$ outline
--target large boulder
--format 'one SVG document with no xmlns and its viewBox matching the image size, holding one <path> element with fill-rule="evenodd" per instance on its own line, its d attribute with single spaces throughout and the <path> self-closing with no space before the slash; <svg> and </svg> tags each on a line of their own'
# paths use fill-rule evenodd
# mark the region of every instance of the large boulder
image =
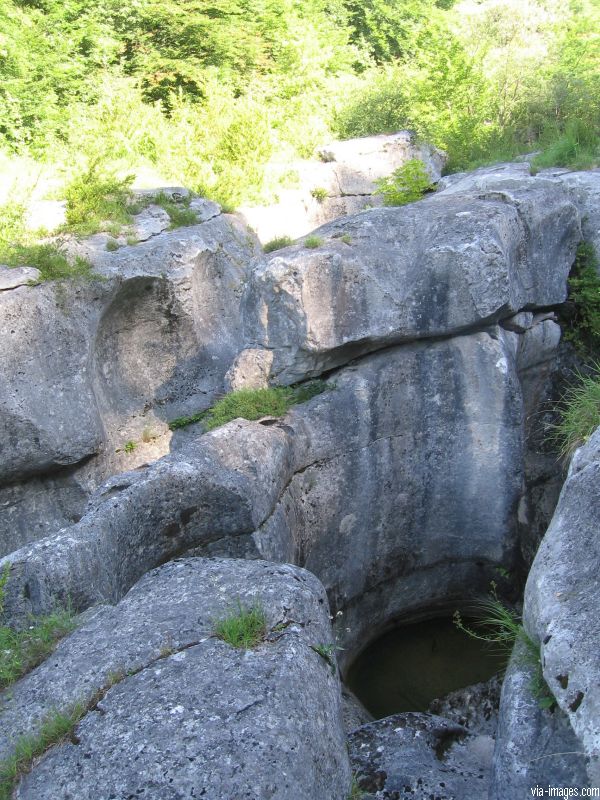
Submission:
<svg viewBox="0 0 600 800">
<path fill-rule="evenodd" d="M 506 180 L 501 186 L 484 191 L 459 190 L 453 185 L 445 191 L 404 207 L 375 209 L 328 224 L 315 232 L 322 245 L 310 250 L 300 244 L 277 251 L 256 265 L 244 305 L 248 340 L 273 352 L 272 379 L 285 385 L 346 363 L 352 357 L 403 341 L 456 334 L 495 322 L 525 308 L 546 307 L 561 303 L 566 299 L 566 282 L 581 235 L 577 211 L 562 186 L 532 178 Z"/>
<path fill-rule="evenodd" d="M 173 562 L 149 574 L 115 607 L 102 607 L 56 648 L 54 655 L 0 697 L 0 755 L 9 756 L 21 735 L 35 733 L 49 713 L 82 704 L 87 709 L 69 741 L 50 749 L 19 783 L 14 798 L 27 799 L 145 797 L 163 800 L 205 796 L 215 800 L 272 798 L 306 800 L 346 800 L 351 780 L 342 721 L 340 684 L 334 662 L 317 652 L 331 645 L 332 636 L 325 593 L 315 576 L 291 566 L 258 562 L 191 559 Z M 266 637 L 254 650 L 237 649 L 214 636 L 215 621 L 238 609 L 258 606 L 265 611 Z"/>
<path fill-rule="evenodd" d="M 598 536 L 600 521 L 600 427 L 584 447 L 575 453 L 553 518 L 532 565 L 525 591 L 524 622 L 531 636 L 539 642 L 544 677 L 561 710 L 567 716 L 583 750 L 590 760 L 588 771 L 593 784 L 600 782 L 600 668 L 597 645 L 600 634 L 600 610 L 598 606 L 597 578 L 600 567 L 600 542 Z"/>
<path fill-rule="evenodd" d="M 91 281 L 47 283 L 0 292 L 0 334 L 5 344 L 0 353 L 0 503 L 12 512 L 0 523 L 0 555 L 47 532 L 49 525 L 66 525 L 83 512 L 79 491 L 86 495 L 106 477 L 156 459 L 168 451 L 171 435 L 166 423 L 170 419 L 208 407 L 222 389 L 225 375 L 243 344 L 239 312 L 240 297 L 251 259 L 256 253 L 256 241 L 236 219 L 220 215 L 196 226 L 166 232 L 142 243 L 110 252 L 104 248 L 90 253 L 96 278 Z M 48 509 L 43 526 L 29 524 L 30 506 Z M 72 501 L 57 491 L 57 480 L 77 490 Z M 35 479 L 29 491 L 23 481 Z"/>
</svg>

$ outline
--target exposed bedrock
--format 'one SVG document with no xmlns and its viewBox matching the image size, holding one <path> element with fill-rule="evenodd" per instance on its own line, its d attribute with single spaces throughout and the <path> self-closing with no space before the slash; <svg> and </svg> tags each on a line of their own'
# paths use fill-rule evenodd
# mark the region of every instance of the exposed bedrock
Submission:
<svg viewBox="0 0 600 800">
<path fill-rule="evenodd" d="M 590 759 L 588 770 L 593 785 L 600 784 L 600 666 L 598 658 L 598 642 L 600 635 L 597 582 L 600 562 L 600 543 L 598 535 L 600 520 L 600 428 L 585 445 L 575 453 L 552 521 L 534 560 L 525 591 L 524 619 L 527 630 L 540 644 L 541 659 L 544 677 L 562 713 L 566 715 L 581 744 L 581 748 Z"/>
<path fill-rule="evenodd" d="M 165 420 L 209 406 L 223 386 L 224 376 L 242 345 L 238 306 L 249 263 L 256 250 L 256 242 L 235 218 L 220 216 L 198 226 L 166 232 L 143 243 L 110 253 L 101 249 L 92 253 L 95 270 L 102 280 L 65 284 L 41 284 L 0 292 L 0 334 L 5 345 L 0 352 L 0 507 L 9 511 L 0 521 L 0 554 L 80 518 L 86 497 L 105 477 L 156 459 L 168 452 L 170 436 Z M 31 521 L 31 507 L 42 509 L 41 524 Z M 134 450 L 125 450 L 126 442 L 133 442 Z"/>
<path fill-rule="evenodd" d="M 256 265 L 244 304 L 248 339 L 274 353 L 270 377 L 280 383 L 291 383 L 347 362 L 349 358 L 404 340 L 454 334 L 489 324 L 523 309 L 556 305 L 566 300 L 566 280 L 581 236 L 578 211 L 561 185 L 524 177 L 485 191 L 455 191 L 453 187 L 406 207 L 375 209 L 330 223 L 314 232 L 322 239 L 322 246 L 308 250 L 300 244 L 276 252 Z"/>
<path fill-rule="evenodd" d="M 73 797 L 98 800 L 141 796 L 163 800 L 201 796 L 217 800 L 269 798 L 284 800 L 347 800 L 351 777 L 342 722 L 340 683 L 336 670 L 314 648 L 327 647 L 333 641 L 325 592 L 316 578 L 302 569 L 256 561 L 187 559 L 170 563 L 145 576 L 116 607 L 101 607 L 57 648 L 52 657 L 0 697 L 0 758 L 11 754 L 16 739 L 24 733 L 35 733 L 48 713 L 80 703 L 88 709 L 70 741 L 48 751 L 19 783 L 14 798 L 37 800 Z M 214 637 L 215 621 L 236 609 L 237 602 L 246 607 L 259 603 L 266 613 L 266 640 L 252 650 L 237 649 Z"/>
<path fill-rule="evenodd" d="M 58 597 L 84 607 L 100 600 L 115 602 L 149 569 L 193 547 L 201 554 L 237 554 L 303 565 L 323 580 L 335 613 L 343 611 L 338 633 L 349 652 L 394 617 L 462 599 L 487 586 L 496 566 L 512 567 L 516 544 L 516 510 L 522 490 L 522 401 L 513 358 L 500 328 L 432 343 L 416 343 L 369 356 L 331 376 L 336 387 L 290 412 L 283 421 L 263 425 L 240 420 L 195 439 L 149 467 L 110 479 L 97 493 L 80 523 L 10 555 L 11 569 L 6 610 L 15 615 L 49 609 Z"/>
</svg>

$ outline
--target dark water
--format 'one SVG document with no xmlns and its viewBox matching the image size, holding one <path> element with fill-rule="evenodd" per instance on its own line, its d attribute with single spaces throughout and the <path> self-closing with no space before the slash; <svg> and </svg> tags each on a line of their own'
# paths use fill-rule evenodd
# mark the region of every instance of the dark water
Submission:
<svg viewBox="0 0 600 800">
<path fill-rule="evenodd" d="M 455 627 L 452 619 L 438 618 L 393 629 L 371 644 L 352 665 L 346 676 L 346 683 L 375 718 L 381 718 L 402 711 L 426 711 L 431 701 L 450 692 L 490 678 L 504 669 L 507 659 L 506 654 L 499 654 L 486 644 L 471 638 Z"/>
</svg>

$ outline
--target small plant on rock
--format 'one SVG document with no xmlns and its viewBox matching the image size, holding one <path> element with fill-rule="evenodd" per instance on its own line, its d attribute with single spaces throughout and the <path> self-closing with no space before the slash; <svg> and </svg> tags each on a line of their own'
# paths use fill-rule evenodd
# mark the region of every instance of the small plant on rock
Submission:
<svg viewBox="0 0 600 800">
<path fill-rule="evenodd" d="M 383 195 L 384 205 L 389 206 L 401 206 L 421 199 L 425 193 L 432 188 L 430 177 L 423 162 L 418 159 L 411 159 L 393 172 L 391 176 L 376 181 L 377 188 L 376 193 Z"/>
<path fill-rule="evenodd" d="M 261 605 L 257 601 L 250 607 L 243 606 L 239 600 L 236 609 L 226 616 L 214 622 L 214 635 L 233 647 L 243 649 L 250 649 L 255 647 L 263 641 L 267 632 L 266 615 Z"/>
<path fill-rule="evenodd" d="M 288 236 L 283 236 L 281 237 L 277 237 L 271 240 L 264 245 L 263 249 L 265 253 L 269 253 L 289 246 L 293 244 L 292 238 Z"/>
<path fill-rule="evenodd" d="M 561 420 L 554 428 L 551 438 L 558 443 L 561 454 L 565 457 L 570 457 L 578 447 L 582 446 L 600 424 L 600 363 L 596 363 L 589 374 L 578 374 L 579 383 L 566 391 L 559 405 Z"/>
<path fill-rule="evenodd" d="M 304 241 L 304 247 L 310 249 L 315 249 L 323 245 L 323 239 L 315 235 L 309 235 Z"/>
<path fill-rule="evenodd" d="M 328 190 L 322 187 L 317 187 L 312 189 L 310 193 L 313 198 L 320 204 L 321 204 L 326 200 L 328 196 Z"/>
</svg>

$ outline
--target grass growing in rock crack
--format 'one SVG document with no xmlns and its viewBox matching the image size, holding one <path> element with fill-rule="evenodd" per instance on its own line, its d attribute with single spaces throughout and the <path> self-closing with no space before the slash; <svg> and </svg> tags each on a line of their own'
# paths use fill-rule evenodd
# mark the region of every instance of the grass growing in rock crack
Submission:
<svg viewBox="0 0 600 800">
<path fill-rule="evenodd" d="M 238 418 L 257 420 L 267 416 L 278 417 L 284 416 L 291 407 L 305 402 L 333 387 L 322 380 L 317 379 L 290 387 L 272 387 L 260 389 L 242 389 L 231 393 L 223 397 L 210 409 L 185 417 L 176 418 L 169 423 L 169 427 L 173 430 L 201 421 L 207 432 Z"/>
<path fill-rule="evenodd" d="M 556 701 L 543 676 L 539 646 L 527 633 L 522 625 L 520 615 L 508 607 L 497 597 L 495 584 L 492 584 L 492 592 L 489 597 L 481 600 L 476 604 L 476 612 L 478 619 L 478 631 L 465 625 L 459 611 L 454 612 L 454 624 L 470 637 L 489 644 L 508 656 L 519 641 L 524 645 L 524 660 L 535 670 L 529 687 L 536 698 L 541 709 L 548 709 L 554 706 Z"/>
<path fill-rule="evenodd" d="M 67 739 L 71 736 L 76 725 L 86 713 L 87 708 L 84 703 L 78 703 L 65 712 L 54 711 L 46 717 L 37 733 L 23 736 L 16 741 L 13 754 L 0 763 L 0 800 L 10 800 L 17 782 L 21 777 L 29 772 L 35 759 L 42 755 L 49 747 Z"/>
<path fill-rule="evenodd" d="M 578 374 L 579 383 L 569 388 L 563 396 L 558 406 L 561 414 L 561 420 L 554 428 L 550 438 L 557 443 L 561 454 L 565 457 L 570 457 L 576 449 L 585 443 L 594 431 L 600 424 L 600 363 L 595 363 L 589 375 Z"/>
<path fill-rule="evenodd" d="M 569 297 L 565 305 L 571 312 L 567 320 L 562 320 L 565 326 L 565 338 L 573 344 L 577 350 L 584 358 L 600 352 L 600 277 L 598 273 L 598 257 L 592 244 L 588 242 L 583 242 L 578 246 L 574 265 L 569 278 Z"/>
<path fill-rule="evenodd" d="M 26 630 L 17 631 L 0 624 L 0 691 L 12 684 L 43 661 L 51 654 L 59 640 L 72 631 L 76 627 L 74 614 L 68 609 L 45 616 L 31 619 L 31 624 Z M 6 564 L 0 575 L 0 615 L 3 610 L 5 591 L 11 565 Z"/>
<path fill-rule="evenodd" d="M 151 202 L 163 208 L 169 216 L 171 222 L 170 229 L 194 225 L 198 223 L 198 217 L 194 210 L 189 208 L 191 200 L 189 197 L 184 197 L 180 202 L 176 202 L 164 192 L 160 192 L 152 197 Z"/>
<path fill-rule="evenodd" d="M 254 648 L 263 641 L 267 633 L 266 616 L 263 608 L 258 602 L 249 607 L 244 607 L 238 600 L 237 608 L 226 616 L 215 621 L 214 626 L 214 635 L 235 648 L 246 649 Z"/>
<path fill-rule="evenodd" d="M 304 247 L 308 249 L 315 249 L 323 245 L 323 239 L 315 235 L 311 235 L 306 237 L 304 241 Z"/>
<path fill-rule="evenodd" d="M 277 237 L 273 239 L 268 242 L 263 246 L 263 250 L 266 254 L 289 246 L 293 244 L 293 239 L 288 236 L 283 236 L 281 237 Z"/>
</svg>

